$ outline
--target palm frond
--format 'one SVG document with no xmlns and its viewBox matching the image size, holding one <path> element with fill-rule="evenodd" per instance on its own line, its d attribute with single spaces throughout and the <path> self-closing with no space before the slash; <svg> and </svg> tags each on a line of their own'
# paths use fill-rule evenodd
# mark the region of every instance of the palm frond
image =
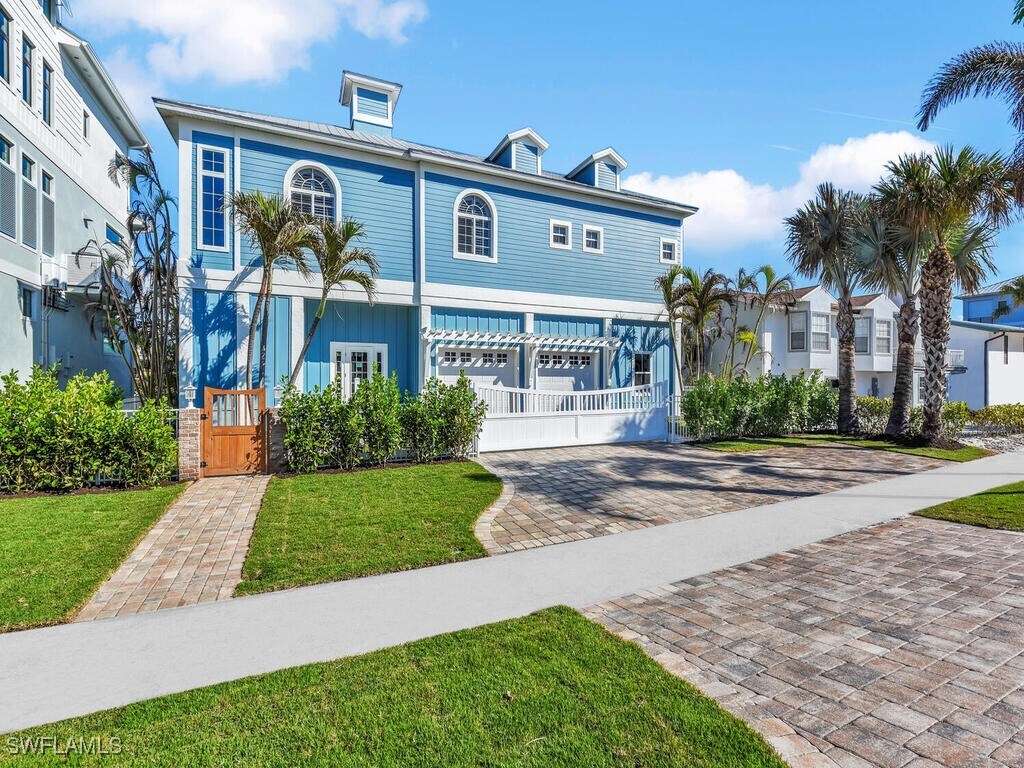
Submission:
<svg viewBox="0 0 1024 768">
<path fill-rule="evenodd" d="M 1005 41 L 986 44 L 960 54 L 944 64 L 925 89 L 918 112 L 918 127 L 924 131 L 933 123 L 938 113 L 946 107 L 971 97 L 1000 97 L 1010 105 L 1012 123 L 1020 131 L 1024 131 L 1024 45 Z"/>
</svg>

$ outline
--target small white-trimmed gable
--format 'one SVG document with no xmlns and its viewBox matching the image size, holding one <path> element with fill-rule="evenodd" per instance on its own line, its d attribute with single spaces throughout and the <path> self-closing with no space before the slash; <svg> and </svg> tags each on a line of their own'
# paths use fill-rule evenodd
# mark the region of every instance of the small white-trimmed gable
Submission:
<svg viewBox="0 0 1024 768">
<path fill-rule="evenodd" d="M 597 187 L 617 191 L 620 187 L 620 174 L 627 166 L 627 162 L 614 149 L 610 147 L 593 154 L 582 162 L 568 174 L 566 178 Z"/>
<path fill-rule="evenodd" d="M 542 170 L 542 156 L 549 146 L 547 142 L 531 128 L 527 127 L 506 135 L 485 160 L 515 170 L 535 174 L 540 174 Z"/>
<path fill-rule="evenodd" d="M 355 73 L 345 70 L 343 76 L 340 100 L 342 105 L 350 107 L 350 129 L 378 135 L 391 136 L 393 132 L 393 119 L 396 105 L 402 89 L 400 84 Z"/>
</svg>

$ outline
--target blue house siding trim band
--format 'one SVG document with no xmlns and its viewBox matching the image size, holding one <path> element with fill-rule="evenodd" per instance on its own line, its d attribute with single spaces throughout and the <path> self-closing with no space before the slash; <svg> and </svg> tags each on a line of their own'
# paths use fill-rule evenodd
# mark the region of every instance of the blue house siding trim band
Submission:
<svg viewBox="0 0 1024 768">
<path fill-rule="evenodd" d="M 432 328 L 436 330 L 445 330 L 496 333 L 519 333 L 523 331 L 523 319 L 521 314 L 496 311 L 477 311 L 436 307 L 432 309 L 431 318 Z"/>
<path fill-rule="evenodd" d="M 536 333 L 549 335 L 587 337 L 599 337 L 603 335 L 603 323 L 600 319 L 547 315 L 537 315 L 534 320 L 534 329 Z"/>
</svg>

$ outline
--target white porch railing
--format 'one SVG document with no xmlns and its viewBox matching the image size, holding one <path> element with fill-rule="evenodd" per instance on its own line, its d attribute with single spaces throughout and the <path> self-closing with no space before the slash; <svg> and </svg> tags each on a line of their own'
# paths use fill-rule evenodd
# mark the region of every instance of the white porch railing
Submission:
<svg viewBox="0 0 1024 768">
<path fill-rule="evenodd" d="M 945 357 L 945 365 L 946 369 L 963 368 L 965 365 L 965 351 L 960 349 L 947 349 Z M 925 354 L 923 350 L 917 349 L 914 355 L 914 368 L 923 370 L 925 367 Z"/>
<path fill-rule="evenodd" d="M 527 414 L 537 415 L 629 411 L 646 410 L 663 405 L 665 398 L 657 395 L 655 387 L 647 387 L 575 391 L 549 391 L 532 389 L 476 386 L 476 392 L 487 406 L 489 416 Z"/>
</svg>

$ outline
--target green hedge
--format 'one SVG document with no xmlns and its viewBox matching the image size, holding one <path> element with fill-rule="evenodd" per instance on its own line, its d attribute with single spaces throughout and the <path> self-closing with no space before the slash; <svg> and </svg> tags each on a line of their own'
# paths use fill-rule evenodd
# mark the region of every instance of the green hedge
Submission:
<svg viewBox="0 0 1024 768">
<path fill-rule="evenodd" d="M 990 435 L 1005 434 L 1017 434 L 1024 433 L 1024 403 L 987 406 L 982 408 L 972 414 L 972 421 L 979 428 Z"/>
<path fill-rule="evenodd" d="M 858 396 L 857 404 L 858 429 L 861 434 L 872 436 L 883 434 L 887 426 L 893 398 L 880 398 L 868 396 Z M 952 401 L 944 404 L 942 412 L 943 434 L 954 438 L 962 432 L 971 416 L 968 406 L 963 401 Z M 910 431 L 913 436 L 921 435 L 923 424 L 923 408 L 918 406 L 911 409 L 910 420 Z"/>
<path fill-rule="evenodd" d="M 61 390 L 55 371 L 37 367 L 23 383 L 15 371 L 0 377 L 0 491 L 11 493 L 31 491 L 65 491 L 77 489 L 103 479 L 112 479 L 129 486 L 159 483 L 171 477 L 177 466 L 177 447 L 171 422 L 172 413 L 164 404 L 147 403 L 135 413 L 121 412 L 118 391 L 106 372 L 89 376 L 76 374 Z"/>
<path fill-rule="evenodd" d="M 751 379 L 727 379 L 708 375 L 700 378 L 683 394 L 681 412 L 688 430 L 700 439 L 774 436 L 792 433 L 834 430 L 837 426 L 838 410 L 838 392 L 815 372 L 810 376 L 803 374 L 792 377 L 766 375 Z"/>
<path fill-rule="evenodd" d="M 281 407 L 286 461 L 294 472 L 306 473 L 322 468 L 352 469 L 363 461 L 382 466 L 398 457 L 404 450 L 413 461 L 425 462 L 444 457 L 464 458 L 470 452 L 474 440 L 481 428 L 486 408 L 473 391 L 468 379 L 463 374 L 455 384 L 446 384 L 436 379 L 429 380 L 418 397 L 400 396 L 396 376 L 385 377 L 379 371 L 360 385 L 349 401 L 343 400 L 339 389 L 332 387 L 301 393 L 294 388 L 286 390 Z"/>
</svg>

